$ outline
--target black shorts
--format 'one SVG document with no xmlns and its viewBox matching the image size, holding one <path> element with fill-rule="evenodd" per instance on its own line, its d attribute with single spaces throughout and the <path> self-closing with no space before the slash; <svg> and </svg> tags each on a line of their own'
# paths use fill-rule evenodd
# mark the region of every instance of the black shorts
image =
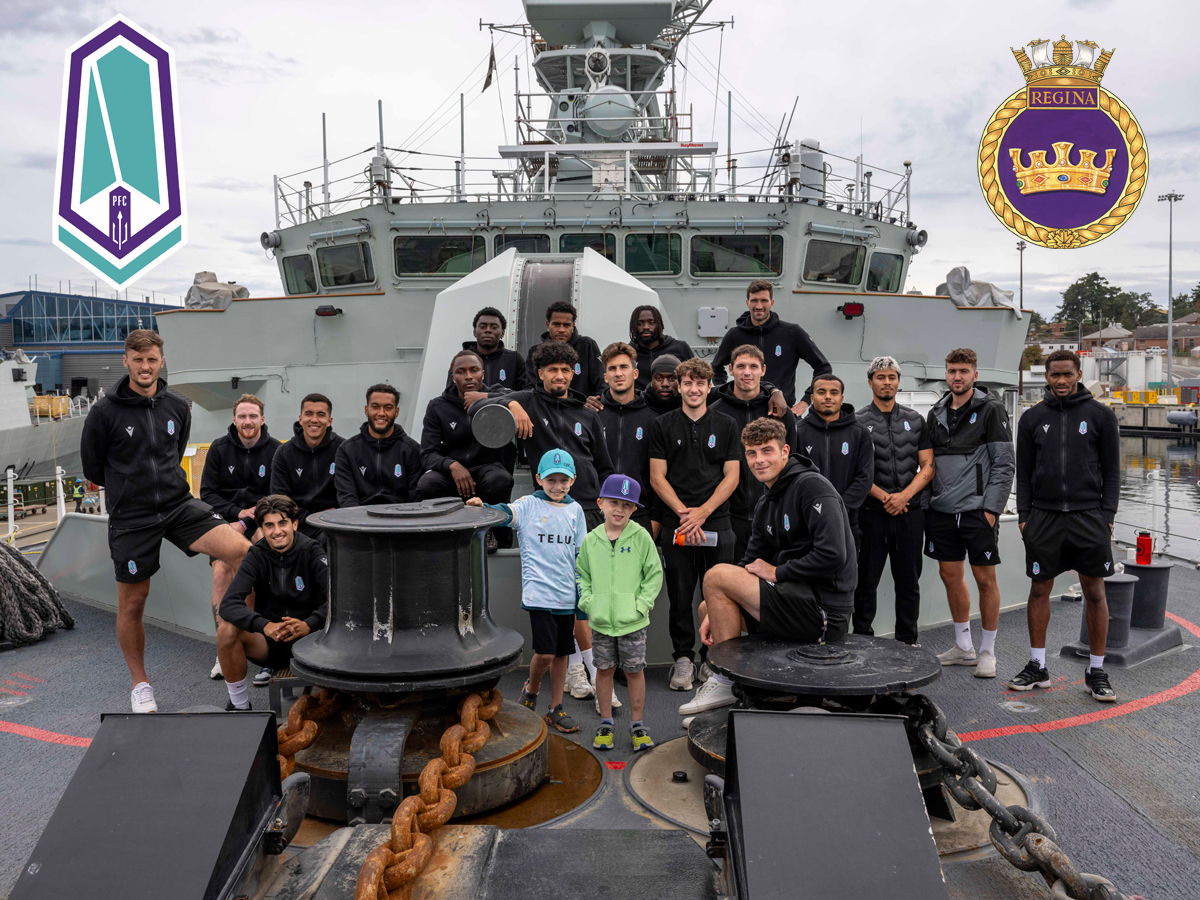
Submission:
<svg viewBox="0 0 1200 900">
<path fill-rule="evenodd" d="M 1103 511 L 1098 509 L 1069 512 L 1051 511 L 1033 508 L 1022 532 L 1026 552 L 1027 574 L 1034 581 L 1051 580 L 1065 571 L 1074 570 L 1081 575 L 1091 577 L 1104 577 L 1113 574 L 1111 532 Z"/>
<path fill-rule="evenodd" d="M 772 583 L 760 578 L 760 616 L 756 623 L 751 617 L 746 617 L 747 630 L 751 633 L 778 637 L 806 643 L 832 643 L 842 640 L 850 628 L 851 610 L 831 610 L 823 607 L 808 584 L 797 582 Z"/>
<path fill-rule="evenodd" d="M 984 510 L 972 510 L 955 514 L 938 512 L 930 509 L 925 512 L 925 555 L 938 561 L 961 561 L 966 557 L 972 566 L 994 566 L 1000 563 L 998 548 L 999 524 L 998 516 L 995 525 L 988 525 Z"/>
<path fill-rule="evenodd" d="M 532 636 L 532 648 L 534 653 L 558 656 L 569 656 L 574 650 L 574 630 L 575 616 L 571 614 L 556 614 L 548 610 L 534 609 L 526 609 L 530 617 Z"/>
<path fill-rule="evenodd" d="M 166 539 L 190 556 L 198 554 L 188 549 L 194 542 L 212 530 L 226 524 L 225 520 L 207 504 L 197 499 L 192 499 L 180 505 L 165 516 L 161 522 L 152 525 L 133 528 L 121 528 L 119 523 L 109 522 L 109 536 L 110 554 L 114 563 L 116 580 L 121 583 L 140 583 L 152 577 L 160 567 L 160 551 L 162 540 Z"/>
<path fill-rule="evenodd" d="M 275 670 L 281 670 L 289 667 L 292 659 L 292 649 L 295 641 L 287 642 L 277 641 L 263 634 L 266 641 L 267 649 L 265 657 L 260 659 L 247 655 L 247 658 L 264 668 Z"/>
</svg>

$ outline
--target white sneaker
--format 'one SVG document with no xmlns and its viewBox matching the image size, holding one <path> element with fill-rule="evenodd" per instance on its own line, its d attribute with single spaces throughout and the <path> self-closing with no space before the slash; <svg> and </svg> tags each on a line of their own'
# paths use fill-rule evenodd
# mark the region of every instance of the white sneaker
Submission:
<svg viewBox="0 0 1200 900">
<path fill-rule="evenodd" d="M 583 663 L 576 663 L 568 668 L 566 676 L 566 685 L 572 697 L 576 699 L 584 699 L 594 696 L 594 691 L 592 685 L 588 679 L 586 669 Z"/>
<path fill-rule="evenodd" d="M 995 678 L 997 675 L 997 662 L 995 654 L 991 651 L 981 650 L 978 655 L 978 661 L 974 675 L 976 678 Z"/>
<path fill-rule="evenodd" d="M 692 661 L 687 658 L 678 658 L 672 667 L 669 686 L 672 691 L 689 691 L 693 688 L 694 674 L 694 667 Z"/>
<path fill-rule="evenodd" d="M 133 713 L 157 713 L 157 707 L 152 687 L 148 682 L 142 682 L 134 686 L 131 692 L 131 704 Z"/>
<path fill-rule="evenodd" d="M 690 725 L 695 718 L 694 716 L 690 716 L 682 719 L 682 726 L 685 731 L 689 729 Z"/>
<path fill-rule="evenodd" d="M 679 706 L 679 714 L 683 716 L 692 716 L 699 713 L 725 706 L 732 705 L 735 701 L 731 684 L 722 684 L 714 678 L 706 682 L 701 686 L 692 700 Z"/>
<path fill-rule="evenodd" d="M 215 661 L 214 665 L 209 674 L 210 679 L 217 680 L 223 680 L 224 677 L 219 658 Z"/>
<path fill-rule="evenodd" d="M 614 688 L 612 692 L 611 708 L 614 710 L 622 706 L 621 702 L 617 696 Z M 595 702 L 595 710 L 597 715 L 601 715 L 601 712 L 597 695 Z"/>
<path fill-rule="evenodd" d="M 703 683 L 708 681 L 712 676 L 712 671 L 706 661 L 698 668 L 697 680 Z"/>
<path fill-rule="evenodd" d="M 979 661 L 975 650 L 973 647 L 969 650 L 963 650 L 956 645 L 950 649 L 938 655 L 938 659 L 942 666 L 958 665 L 975 666 Z M 993 677 L 995 673 L 993 669 Z"/>
</svg>

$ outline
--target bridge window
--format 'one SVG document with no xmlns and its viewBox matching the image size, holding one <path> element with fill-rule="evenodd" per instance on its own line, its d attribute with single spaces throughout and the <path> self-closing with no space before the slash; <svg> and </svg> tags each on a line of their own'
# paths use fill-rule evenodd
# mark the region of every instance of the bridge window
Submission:
<svg viewBox="0 0 1200 900">
<path fill-rule="evenodd" d="M 872 254 L 867 277 L 867 291 L 893 293 L 900 291 L 904 259 L 902 255 L 876 252 Z"/>
<path fill-rule="evenodd" d="M 395 270 L 398 276 L 431 275 L 462 276 L 481 266 L 487 260 L 483 236 L 397 236 L 394 240 Z"/>
<path fill-rule="evenodd" d="M 637 233 L 625 235 L 625 271 L 635 275 L 681 275 L 682 240 L 680 235 L 664 233 Z"/>
<path fill-rule="evenodd" d="M 283 266 L 286 291 L 290 294 L 297 294 L 316 293 L 317 287 L 312 258 L 307 254 L 283 258 Z"/>
<path fill-rule="evenodd" d="M 866 250 L 860 245 L 825 241 L 809 240 L 804 266 L 803 277 L 805 281 L 844 284 L 857 284 L 861 282 Z"/>
<path fill-rule="evenodd" d="M 319 248 L 316 251 L 321 282 L 324 287 L 337 287 L 368 283 L 375 281 L 369 245 L 364 242 Z"/>
<path fill-rule="evenodd" d="M 612 262 L 616 263 L 616 244 L 614 235 L 607 233 L 603 234 L 595 233 L 576 233 L 574 234 L 562 234 L 559 239 L 559 252 L 566 253 L 581 253 L 585 248 L 593 250 Z"/>
<path fill-rule="evenodd" d="M 511 234 L 497 234 L 494 239 L 494 255 L 498 256 L 510 248 L 515 248 L 520 255 L 550 252 L 550 239 L 548 234 L 530 234 L 515 233 Z"/>
<path fill-rule="evenodd" d="M 783 261 L 783 237 L 777 234 L 765 235 L 718 235 L 707 234 L 693 236 L 691 243 L 691 271 L 693 275 L 747 275 L 778 276 L 782 273 Z"/>
</svg>

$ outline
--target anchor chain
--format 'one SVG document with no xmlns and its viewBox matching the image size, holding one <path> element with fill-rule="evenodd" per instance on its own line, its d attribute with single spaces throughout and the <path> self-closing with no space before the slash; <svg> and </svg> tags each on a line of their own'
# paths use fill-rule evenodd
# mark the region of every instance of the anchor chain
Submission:
<svg viewBox="0 0 1200 900">
<path fill-rule="evenodd" d="M 486 692 L 469 694 L 459 704 L 460 723 L 450 726 L 443 734 L 438 745 L 442 755 L 429 761 L 418 776 L 419 794 L 403 798 L 392 817 L 390 840 L 371 851 L 365 859 L 356 883 L 355 900 L 407 900 L 410 894 L 410 885 L 432 856 L 433 848 L 430 832 L 446 823 L 454 813 L 457 803 L 454 790 L 465 785 L 475 771 L 474 755 L 486 744 L 492 732 L 487 722 L 499 712 L 504 699 L 498 688 Z"/>
<path fill-rule="evenodd" d="M 346 700 L 346 695 L 330 689 L 322 689 L 319 695 L 305 694 L 294 703 L 289 711 L 286 723 L 277 729 L 278 751 L 281 779 L 285 779 L 292 774 L 295 764 L 294 754 L 311 746 L 319 734 L 320 723 L 339 710 Z"/>
<path fill-rule="evenodd" d="M 1110 881 L 1099 876 L 1080 872 L 1060 846 L 1054 829 L 1043 817 L 1022 805 L 1005 806 L 996 796 L 997 778 L 995 771 L 977 751 L 963 744 L 948 727 L 946 717 L 934 701 L 924 695 L 915 694 L 905 698 L 906 714 L 920 743 L 941 767 L 943 783 L 958 804 L 968 810 L 985 810 L 992 820 L 988 836 L 1001 856 L 1020 870 L 1040 873 L 1050 888 L 1052 900 L 1144 900 L 1136 895 L 1128 896 L 1119 892 Z"/>
</svg>

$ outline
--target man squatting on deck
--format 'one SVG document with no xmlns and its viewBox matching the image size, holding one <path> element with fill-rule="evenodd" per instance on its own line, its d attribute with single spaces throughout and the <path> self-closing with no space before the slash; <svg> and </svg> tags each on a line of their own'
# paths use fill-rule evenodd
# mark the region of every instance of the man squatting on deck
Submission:
<svg viewBox="0 0 1200 900">
<path fill-rule="evenodd" d="M 428 405 L 420 445 L 397 424 L 399 392 L 385 383 L 366 389 L 365 422 L 349 441 L 332 433 L 332 403 L 319 393 L 303 398 L 292 440 L 280 448 L 262 425 L 262 404 L 250 394 L 238 399 L 229 433 L 212 444 L 200 501 L 192 498 L 180 464 L 190 431 L 189 407 L 162 380 L 163 339 L 140 329 L 127 338 L 124 364 L 129 373 L 88 415 L 81 448 L 86 478 L 108 489 L 110 547 L 118 583 L 118 638 L 132 677 L 134 711 L 157 709 L 144 665 L 142 615 L 163 537 L 188 553 L 212 556 L 214 611 L 225 598 L 237 622 L 217 622 L 224 655 L 243 678 L 245 658 L 270 669 L 315 622 L 320 598 L 282 598 L 270 587 L 270 606 L 254 614 L 259 573 L 322 537 L 305 519 L 323 509 L 447 496 L 509 505 L 516 452 L 485 450 L 472 436 L 470 415 L 482 404 L 504 404 L 514 413 L 520 446 L 531 462 L 557 451 L 572 460 L 570 496 L 588 532 L 604 531 L 611 550 L 634 524 L 662 550 L 674 657 L 670 688 L 700 691 L 679 709 L 684 716 L 733 702 L 727 681 L 692 662 L 696 631 L 691 592 L 702 583 L 701 649 L 749 628 L 816 642 L 872 632 L 878 582 L 889 559 L 896 590 L 896 639 L 916 642 L 922 553 L 937 560 L 955 625 L 956 645 L 939 656 L 943 665 L 972 665 L 978 678 L 996 677 L 998 522 L 1018 470 L 1018 506 L 1032 587 L 1029 601 L 1030 663 L 1007 684 L 1015 691 L 1047 686 L 1045 635 L 1053 577 L 1076 568 L 1084 585 L 1092 650 L 1084 682 L 1097 701 L 1116 697 L 1102 667 L 1107 618 L 1102 579 L 1112 568 L 1109 537 L 1117 503 L 1119 475 L 1115 417 L 1079 385 L 1079 358 L 1063 350 L 1050 356 L 1045 401 L 1023 417 L 1015 457 L 1007 413 L 978 380 L 976 354 L 962 347 L 946 355 L 947 392 L 925 417 L 895 401 L 902 371 L 893 357 L 876 357 L 865 370 L 873 401 L 857 412 L 843 402 L 844 384 L 801 328 L 777 318 L 768 281 L 747 288 L 747 312 L 727 335 L 713 362 L 675 356 L 681 342 L 663 334 L 661 318 L 643 307 L 630 319 L 630 343 L 616 341 L 601 352 L 575 329 L 576 311 L 564 303 L 547 309 L 547 340 L 532 349 L 527 363 L 503 345 L 504 317 L 491 307 L 478 312 L 472 340 L 449 361 L 447 390 Z M 576 606 L 540 643 L 555 700 L 566 686 L 577 700 L 595 696 L 595 670 L 640 673 L 606 642 L 603 664 L 594 654 L 587 613 Z M 968 559 L 981 596 L 983 642 L 975 652 L 964 561 Z M 637 486 L 625 518 L 606 509 L 610 476 Z M 797 361 L 807 360 L 815 375 L 791 414 Z M 261 508 L 267 472 L 272 494 L 291 498 L 292 506 Z M 269 519 L 271 532 L 250 558 L 248 541 Z M 231 704 L 243 704 L 241 676 L 229 683 Z M 574 725 L 555 701 L 554 727 Z M 247 570 L 236 591 L 229 587 L 245 557 Z M 571 534 L 573 555 L 584 538 Z M 513 392 L 522 377 L 533 386 Z"/>
</svg>

